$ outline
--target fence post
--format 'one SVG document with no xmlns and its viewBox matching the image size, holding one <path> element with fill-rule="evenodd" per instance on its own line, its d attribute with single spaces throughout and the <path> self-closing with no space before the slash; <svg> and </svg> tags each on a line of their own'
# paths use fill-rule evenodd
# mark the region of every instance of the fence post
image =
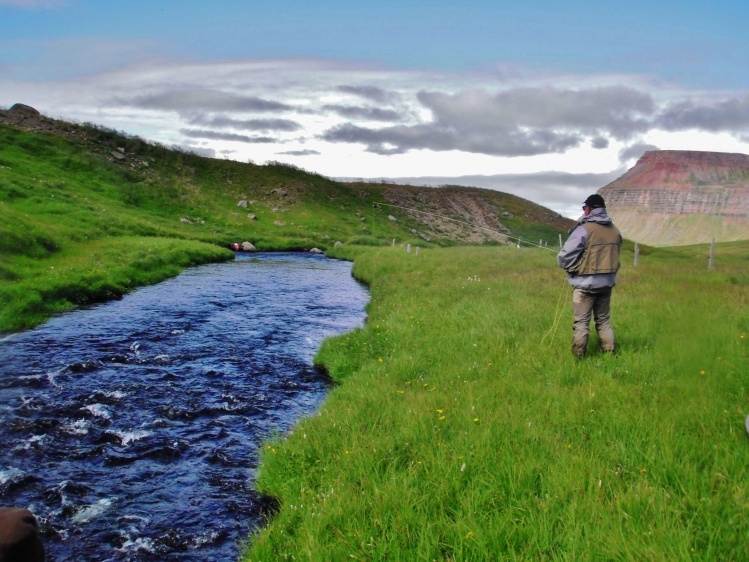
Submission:
<svg viewBox="0 0 749 562">
<path fill-rule="evenodd" d="M 407 253 L 410 253 L 411 251 L 411 246 L 410 242 L 407 246 Z"/>
<path fill-rule="evenodd" d="M 521 246 L 521 243 L 522 237 L 519 237 L 518 239 L 517 246 L 518 250 Z"/>
<path fill-rule="evenodd" d="M 639 251 L 639 243 L 635 243 L 634 254 L 634 267 L 637 267 L 638 263 Z"/>
<path fill-rule="evenodd" d="M 561 250 L 563 246 L 562 237 L 561 232 L 559 235 L 559 244 L 560 250 Z"/>
<path fill-rule="evenodd" d="M 417 245 L 416 250 L 416 252 L 415 253 L 417 257 L 419 254 L 419 248 Z"/>
<path fill-rule="evenodd" d="M 713 236 L 710 248 L 709 258 L 708 269 L 712 270 L 714 266 L 714 253 L 715 243 L 715 239 Z"/>
<path fill-rule="evenodd" d="M 392 247 L 396 246 L 395 245 L 396 239 L 393 239 L 392 242 Z"/>
</svg>

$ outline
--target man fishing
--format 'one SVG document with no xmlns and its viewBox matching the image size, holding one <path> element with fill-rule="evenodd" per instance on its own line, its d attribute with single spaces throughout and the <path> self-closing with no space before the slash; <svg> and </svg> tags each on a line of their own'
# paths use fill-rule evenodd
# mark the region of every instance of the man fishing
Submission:
<svg viewBox="0 0 749 562">
<path fill-rule="evenodd" d="M 589 323 L 593 314 L 600 347 L 604 353 L 613 353 L 616 349 L 614 332 L 610 322 L 610 306 L 612 290 L 617 281 L 617 275 L 620 265 L 620 250 L 623 238 L 606 211 L 604 199 L 599 194 L 593 194 L 586 199 L 583 205 L 584 216 L 571 231 L 568 239 L 558 254 L 557 259 L 558 265 L 567 272 L 567 280 L 573 288 L 573 329 L 572 352 L 575 357 L 582 358 L 586 353 L 589 335 Z"/>
</svg>

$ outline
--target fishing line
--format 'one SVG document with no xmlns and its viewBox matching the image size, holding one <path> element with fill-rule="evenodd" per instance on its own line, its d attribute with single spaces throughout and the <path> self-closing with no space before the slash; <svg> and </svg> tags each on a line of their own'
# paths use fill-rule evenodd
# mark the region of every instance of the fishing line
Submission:
<svg viewBox="0 0 749 562">
<path fill-rule="evenodd" d="M 554 320 L 550 329 L 544 335 L 539 345 L 541 347 L 543 347 L 545 341 L 548 336 L 552 336 L 547 347 L 547 348 L 551 347 L 551 342 L 558 328 L 559 323 L 561 319 L 564 309 L 561 305 L 562 301 L 562 298 L 565 294 L 567 287 L 566 283 L 561 292 L 560 292 L 554 316 Z"/>
</svg>

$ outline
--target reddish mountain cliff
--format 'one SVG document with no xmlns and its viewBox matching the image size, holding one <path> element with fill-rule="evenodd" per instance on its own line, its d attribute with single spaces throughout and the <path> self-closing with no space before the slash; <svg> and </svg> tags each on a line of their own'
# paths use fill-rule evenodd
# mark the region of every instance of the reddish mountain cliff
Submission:
<svg viewBox="0 0 749 562">
<path fill-rule="evenodd" d="M 718 241 L 749 239 L 749 156 L 741 154 L 691 151 L 651 151 L 644 154 L 633 167 L 618 179 L 598 191 L 606 200 L 608 210 L 625 236 L 637 241 L 654 245 L 678 245 L 707 242 L 714 238 Z"/>
</svg>

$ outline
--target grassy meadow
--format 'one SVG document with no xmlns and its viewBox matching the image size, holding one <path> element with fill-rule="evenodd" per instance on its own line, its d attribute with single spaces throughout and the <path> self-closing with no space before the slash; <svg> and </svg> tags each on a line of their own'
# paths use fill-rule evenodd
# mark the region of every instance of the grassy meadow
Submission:
<svg viewBox="0 0 749 562">
<path fill-rule="evenodd" d="M 301 421 L 293 431 L 266 443 L 256 487 L 278 500 L 279 508 L 267 525 L 250 536 L 243 561 L 296 560 L 749 560 L 749 442 L 744 425 L 749 409 L 749 243 L 720 244 L 714 270 L 707 271 L 707 246 L 665 250 L 642 249 L 636 269 L 629 246 L 611 307 L 619 348 L 615 356 L 600 355 L 592 335 L 588 356 L 578 361 L 571 356 L 571 292 L 551 250 L 478 247 L 423 249 L 418 256 L 398 248 L 337 248 L 337 256 L 354 260 L 354 274 L 370 286 L 372 296 L 366 327 L 325 342 L 316 359 L 337 382 L 319 413 Z"/>
</svg>

